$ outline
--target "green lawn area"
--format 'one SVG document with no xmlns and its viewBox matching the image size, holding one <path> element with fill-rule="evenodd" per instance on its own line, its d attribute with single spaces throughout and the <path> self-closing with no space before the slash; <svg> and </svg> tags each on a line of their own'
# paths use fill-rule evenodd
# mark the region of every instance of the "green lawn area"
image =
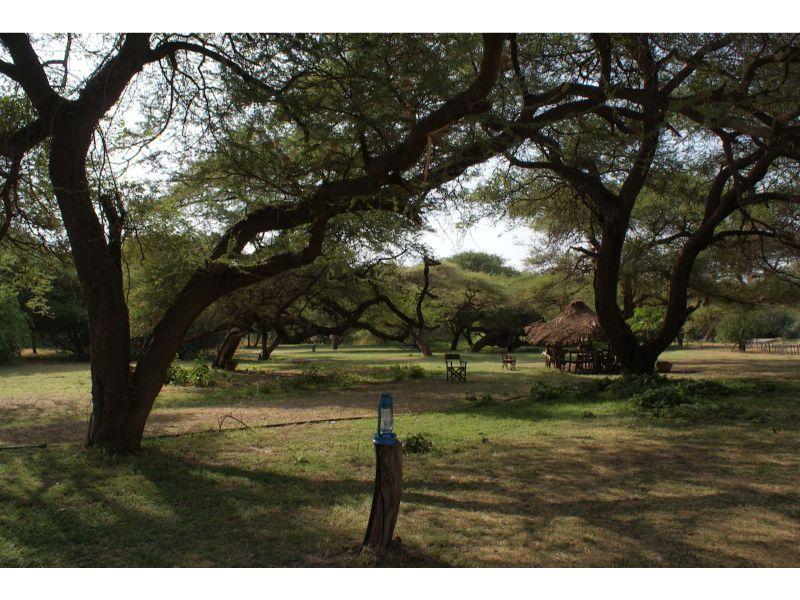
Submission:
<svg viewBox="0 0 800 600">
<path fill-rule="evenodd" d="M 501 372 L 498 354 L 469 356 L 471 381 L 465 385 L 444 383 L 441 355 L 426 360 L 396 349 L 360 348 L 331 351 L 302 347 L 280 349 L 268 365 L 251 362 L 253 351 L 242 349 L 240 369 L 206 390 L 166 387 L 155 409 L 150 434 L 187 432 L 176 437 L 147 438 L 141 453 L 131 457 L 113 457 L 80 447 L 88 400 L 87 365 L 39 362 L 0 370 L 3 441 L 48 440 L 48 448 L 0 451 L 0 566 L 359 566 L 371 561 L 350 551 L 361 541 L 369 512 L 374 464 L 371 440 L 375 400 L 380 389 L 396 394 L 396 428 L 400 437 L 420 432 L 433 442 L 433 452 L 404 456 L 404 496 L 396 531 L 405 550 L 386 559 L 386 564 L 462 566 L 800 566 L 800 359 L 730 352 L 720 349 L 694 349 L 667 353 L 680 377 L 715 378 L 731 392 L 719 401 L 749 418 L 689 421 L 657 418 L 634 411 L 628 403 L 605 393 L 582 392 L 562 400 L 543 402 L 526 396 L 531 385 L 542 381 L 565 388 L 588 379 L 545 371 L 536 353 L 520 353 L 517 373 Z M 353 381 L 266 393 L 257 390 L 277 377 L 295 378 L 312 367 L 325 374 L 350 373 Z M 390 364 L 421 364 L 429 377 L 392 382 Z M 225 413 L 240 417 L 251 429 L 208 432 Z M 304 420 L 315 413 L 326 422 L 270 428 L 261 425 Z M 335 420 L 360 415 L 362 420 Z"/>
</svg>

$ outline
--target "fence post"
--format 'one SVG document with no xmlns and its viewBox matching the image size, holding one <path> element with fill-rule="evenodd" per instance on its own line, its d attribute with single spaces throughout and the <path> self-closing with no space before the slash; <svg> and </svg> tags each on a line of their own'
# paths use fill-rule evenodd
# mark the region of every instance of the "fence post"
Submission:
<svg viewBox="0 0 800 600">
<path fill-rule="evenodd" d="M 375 449 L 376 465 L 373 497 L 369 520 L 362 547 L 367 547 L 374 551 L 385 550 L 391 543 L 399 511 L 402 492 L 402 445 L 393 432 L 393 402 L 390 394 L 381 394 L 378 406 L 378 429 L 373 439 Z"/>
</svg>

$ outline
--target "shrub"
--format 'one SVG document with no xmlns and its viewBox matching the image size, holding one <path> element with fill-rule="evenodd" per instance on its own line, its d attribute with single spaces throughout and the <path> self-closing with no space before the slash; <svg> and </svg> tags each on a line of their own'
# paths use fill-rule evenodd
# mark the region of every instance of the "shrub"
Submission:
<svg viewBox="0 0 800 600">
<path fill-rule="evenodd" d="M 632 393 L 628 398 L 632 406 L 660 418 L 670 418 L 691 420 L 708 419 L 718 420 L 741 418 L 745 413 L 740 407 L 728 404 L 722 404 L 712 401 L 729 393 L 728 388 L 716 382 L 705 380 L 668 380 L 660 378 L 651 382 L 650 387 L 644 387 L 637 392 Z"/>
<path fill-rule="evenodd" d="M 648 375 L 629 375 L 616 379 L 607 379 L 605 385 L 605 389 L 610 394 L 619 399 L 627 399 L 639 394 L 652 390 L 658 390 L 670 384 L 666 377 L 656 374 Z"/>
<path fill-rule="evenodd" d="M 192 365 L 188 371 L 188 385 L 195 387 L 209 387 L 213 382 L 213 373 L 209 365 L 201 358 L 198 358 L 193 361 Z"/>
<path fill-rule="evenodd" d="M 433 449 L 433 443 L 421 433 L 408 435 L 403 443 L 404 452 L 411 454 L 421 454 L 430 453 Z"/>
<path fill-rule="evenodd" d="M 183 368 L 177 363 L 178 359 L 177 354 L 167 371 L 166 383 L 176 385 L 186 385 L 187 381 L 187 370 Z"/>
<path fill-rule="evenodd" d="M 324 382 L 326 378 L 322 371 L 317 367 L 310 367 L 305 369 L 296 377 L 291 380 L 293 388 L 312 389 Z"/>
<path fill-rule="evenodd" d="M 533 402 L 541 403 L 544 402 L 551 402 L 571 398 L 573 390 L 569 386 L 561 385 L 557 386 L 546 382 L 537 382 L 532 385 L 527 398 Z"/>
<path fill-rule="evenodd" d="M 648 409 L 657 412 L 667 408 L 696 402 L 698 398 L 682 387 L 672 386 L 662 386 L 664 387 L 653 389 L 647 389 L 630 397 L 630 401 L 635 407 Z"/>
<path fill-rule="evenodd" d="M 734 405 L 719 404 L 713 401 L 730 394 L 731 390 L 725 386 L 713 381 L 669 379 L 654 373 L 653 375 L 626 376 L 618 379 L 608 378 L 557 384 L 538 382 L 531 387 L 528 397 L 530 401 L 542 403 L 615 399 L 628 401 L 634 409 L 659 417 L 691 419 L 710 418 L 720 419 L 739 418 L 745 415 L 741 408 Z M 591 418 L 597 416 L 589 410 L 580 414 L 584 418 Z"/>
<path fill-rule="evenodd" d="M 406 365 L 394 364 L 389 367 L 392 377 L 394 381 L 399 381 L 407 379 L 420 379 L 425 377 L 425 370 L 419 365 Z"/>
<path fill-rule="evenodd" d="M 203 387 L 208 387 L 213 384 L 214 378 L 213 370 L 201 359 L 195 359 L 189 369 L 185 368 L 178 364 L 178 357 L 176 356 L 168 369 L 166 383 L 180 386 Z"/>
<path fill-rule="evenodd" d="M 20 353 L 29 336 L 29 331 L 27 321 L 15 294 L 10 289 L 0 286 L 0 364 L 8 364 L 16 362 L 20 359 Z"/>
</svg>

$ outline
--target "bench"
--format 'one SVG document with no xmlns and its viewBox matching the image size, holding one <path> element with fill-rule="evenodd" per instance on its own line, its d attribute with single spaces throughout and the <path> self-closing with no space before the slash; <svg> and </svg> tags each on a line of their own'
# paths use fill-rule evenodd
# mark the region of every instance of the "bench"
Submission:
<svg viewBox="0 0 800 600">
<path fill-rule="evenodd" d="M 454 353 L 445 353 L 446 375 L 447 381 L 459 381 L 466 382 L 467 368 L 467 362 L 460 359 L 460 354 Z"/>
<path fill-rule="evenodd" d="M 517 359 L 515 355 L 510 354 L 506 353 L 501 353 L 501 359 L 502 369 L 506 369 L 515 370 L 516 368 L 516 363 Z"/>
</svg>

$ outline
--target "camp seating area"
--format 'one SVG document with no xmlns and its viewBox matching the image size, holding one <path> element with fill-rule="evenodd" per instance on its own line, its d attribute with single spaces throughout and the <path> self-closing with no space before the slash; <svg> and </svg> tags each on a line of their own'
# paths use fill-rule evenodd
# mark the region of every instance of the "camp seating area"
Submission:
<svg viewBox="0 0 800 600">
<path fill-rule="evenodd" d="M 608 349 L 601 349 L 583 348 L 572 350 L 552 346 L 546 348 L 543 354 L 547 368 L 556 368 L 562 371 L 577 374 L 615 373 L 619 371 L 619 363 L 614 353 Z"/>
<path fill-rule="evenodd" d="M 447 381 L 457 381 L 466 382 L 467 370 L 467 362 L 461 360 L 460 354 L 454 353 L 445 353 L 446 377 Z"/>
<path fill-rule="evenodd" d="M 578 374 L 609 373 L 619 372 L 620 366 L 617 358 L 611 348 L 594 349 L 594 344 L 598 343 L 605 344 L 607 340 L 596 314 L 582 301 L 573 301 L 556 317 L 550 321 L 533 323 L 525 328 L 526 340 L 530 346 L 545 347 L 543 354 L 547 368 L 554 367 L 567 372 Z"/>
</svg>

